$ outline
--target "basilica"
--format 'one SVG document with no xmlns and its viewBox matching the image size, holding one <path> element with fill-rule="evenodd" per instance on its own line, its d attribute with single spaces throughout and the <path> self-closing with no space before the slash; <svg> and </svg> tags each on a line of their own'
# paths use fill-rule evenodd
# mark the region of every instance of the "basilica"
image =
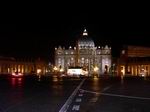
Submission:
<svg viewBox="0 0 150 112">
<path fill-rule="evenodd" d="M 86 29 L 84 29 L 83 33 L 78 39 L 76 43 L 76 46 L 72 47 L 71 46 L 67 49 L 64 47 L 58 46 L 60 47 L 55 48 L 55 66 L 57 69 L 65 72 L 66 71 L 70 68 L 73 67 L 79 67 L 86 71 L 89 74 L 87 75 L 91 75 L 95 73 L 96 73 L 99 75 L 109 74 L 111 66 L 111 47 L 107 46 L 109 45 L 101 46 L 95 46 L 95 44 L 93 40 L 88 35 L 88 33 Z"/>
</svg>

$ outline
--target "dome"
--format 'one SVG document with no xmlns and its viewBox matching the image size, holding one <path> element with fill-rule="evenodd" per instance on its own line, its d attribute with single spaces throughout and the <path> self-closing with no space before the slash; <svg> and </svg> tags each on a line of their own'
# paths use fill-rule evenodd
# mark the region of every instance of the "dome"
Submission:
<svg viewBox="0 0 150 112">
<path fill-rule="evenodd" d="M 89 38 L 85 37 L 80 38 L 78 41 L 78 45 L 80 46 L 84 46 L 82 47 L 87 46 L 88 48 L 88 46 L 92 47 L 96 46 L 94 44 L 94 42 L 91 38 L 87 37 Z"/>
<path fill-rule="evenodd" d="M 88 34 L 85 28 L 82 36 L 82 37 L 78 39 L 78 44 L 79 48 L 94 48 L 95 45 L 93 40 L 92 39 L 88 37 Z"/>
</svg>

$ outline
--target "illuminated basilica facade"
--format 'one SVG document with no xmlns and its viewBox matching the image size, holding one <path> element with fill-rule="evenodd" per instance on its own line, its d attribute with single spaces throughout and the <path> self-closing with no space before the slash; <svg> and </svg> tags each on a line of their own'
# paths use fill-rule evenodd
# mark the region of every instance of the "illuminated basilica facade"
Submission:
<svg viewBox="0 0 150 112">
<path fill-rule="evenodd" d="M 81 67 L 88 72 L 89 76 L 90 75 L 96 72 L 98 74 L 107 74 L 110 72 L 111 64 L 111 47 L 108 47 L 107 45 L 103 47 L 97 46 L 99 47 L 96 47 L 94 42 L 90 37 L 89 39 L 88 33 L 85 28 L 84 31 L 82 35 L 78 40 L 75 47 L 71 47 L 71 45 L 68 49 L 64 49 L 66 48 L 60 46 L 57 48 L 55 48 L 55 65 L 59 70 L 61 69 L 65 71 L 70 67 Z"/>
</svg>

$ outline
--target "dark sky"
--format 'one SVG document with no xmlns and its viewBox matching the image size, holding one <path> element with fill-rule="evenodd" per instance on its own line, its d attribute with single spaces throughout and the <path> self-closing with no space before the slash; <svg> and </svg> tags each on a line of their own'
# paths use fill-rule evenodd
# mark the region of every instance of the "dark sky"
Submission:
<svg viewBox="0 0 150 112">
<path fill-rule="evenodd" d="M 75 45 L 75 42 L 79 37 L 85 26 L 87 29 L 90 37 L 94 40 L 96 45 L 100 45 L 101 46 L 107 44 L 111 46 L 113 51 L 113 56 L 118 56 L 120 48 L 124 44 L 139 45 L 146 46 L 150 46 L 149 42 L 150 32 L 150 21 L 148 9 L 139 6 L 135 7 L 129 6 L 131 7 L 125 7 L 120 6 L 118 7 L 105 4 L 105 6 L 101 5 L 91 6 L 89 5 L 85 7 L 81 5 L 80 7 L 76 6 L 77 5 L 67 7 L 63 6 L 59 6 L 51 8 L 52 7 L 47 5 L 43 6 L 39 5 L 28 9 L 23 7 L 22 9 L 15 18 L 11 19 L 14 15 L 12 14 L 6 16 L 7 20 L 4 18 L 0 25 L 0 55 L 8 56 L 29 57 L 41 57 L 49 60 L 53 60 L 54 47 L 61 45 L 67 47 Z"/>
</svg>

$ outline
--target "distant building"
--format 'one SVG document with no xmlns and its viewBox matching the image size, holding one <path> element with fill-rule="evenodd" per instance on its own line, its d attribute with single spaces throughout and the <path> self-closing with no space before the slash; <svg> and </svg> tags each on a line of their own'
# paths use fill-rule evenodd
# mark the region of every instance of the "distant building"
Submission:
<svg viewBox="0 0 150 112">
<path fill-rule="evenodd" d="M 39 72 L 39 74 L 45 74 L 46 72 L 46 70 L 47 64 L 43 61 L 39 59 L 35 60 L 31 59 L 27 59 L 21 58 L 23 59 L 18 59 L 11 57 L 4 57 L 0 56 L 0 74 L 10 74 L 14 72 L 20 72 L 27 75 L 30 74 Z"/>
<path fill-rule="evenodd" d="M 119 60 L 118 58 L 117 67 L 117 71 L 118 75 L 125 75 L 142 76 L 150 76 L 150 48 L 148 47 L 132 46 L 124 46 L 120 54 L 121 54 Z"/>
<path fill-rule="evenodd" d="M 55 48 L 55 64 L 58 69 L 58 70 L 62 69 L 65 71 L 67 71 L 69 67 L 81 67 L 85 70 L 89 72 L 87 73 L 90 75 L 94 73 L 101 74 L 108 74 L 111 67 L 111 47 L 108 47 L 107 45 L 104 47 L 101 46 L 97 47 L 95 46 L 94 41 L 90 38 L 89 37 L 87 32 L 85 28 L 84 31 L 82 35 L 78 40 L 75 47 L 71 47 L 70 45 L 69 49 L 65 49 L 65 48 L 60 46 L 57 48 Z"/>
</svg>

